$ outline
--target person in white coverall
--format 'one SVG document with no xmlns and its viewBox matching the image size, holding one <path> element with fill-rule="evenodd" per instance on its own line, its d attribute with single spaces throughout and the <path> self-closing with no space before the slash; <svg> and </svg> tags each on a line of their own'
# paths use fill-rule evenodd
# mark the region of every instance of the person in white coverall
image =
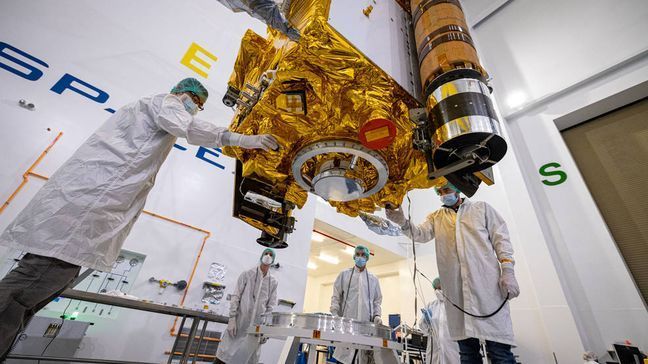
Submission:
<svg viewBox="0 0 648 364">
<path fill-rule="evenodd" d="M 433 286 L 437 299 L 429 303 L 425 308 L 421 309 L 423 316 L 421 321 L 420 328 L 428 333 L 428 343 L 426 351 L 426 364 L 454 364 L 460 362 L 458 344 L 450 338 L 446 313 L 445 309 L 443 293 L 441 289 L 440 279 L 438 277 L 433 280 Z"/>
<path fill-rule="evenodd" d="M 201 110 L 208 97 L 207 89 L 196 79 L 188 78 L 178 83 L 170 92 L 143 98 L 119 109 L 75 151 L 73 155 L 56 171 L 0 237 L 0 245 L 27 252 L 16 268 L 0 280 L 0 362 L 7 353 L 14 338 L 21 328 L 36 312 L 58 296 L 77 276 L 82 265 L 100 271 L 110 271 L 130 230 L 143 209 L 148 194 L 155 182 L 156 175 L 179 136 L 191 144 L 207 147 L 236 146 L 268 150 L 278 148 L 275 138 L 268 135 L 249 136 L 233 133 L 194 116 Z"/>
<path fill-rule="evenodd" d="M 355 267 L 340 272 L 334 283 L 330 309 L 331 314 L 363 321 L 368 321 L 378 324 L 382 324 L 381 313 L 382 295 L 378 279 L 375 275 L 368 272 L 366 265 L 370 255 L 369 249 L 359 244 L 355 249 L 354 256 Z M 344 364 L 350 364 L 354 356 L 354 351 L 342 348 L 336 348 L 333 355 L 335 359 Z M 358 363 L 367 363 L 372 353 L 364 351 L 359 351 L 356 358 Z"/>
<path fill-rule="evenodd" d="M 217 350 L 215 363 L 243 364 L 243 362 L 236 363 L 232 358 L 242 349 L 246 349 L 246 345 L 253 345 L 257 338 L 247 335 L 247 331 L 252 325 L 261 323 L 262 315 L 271 313 L 277 303 L 277 293 L 278 281 L 269 271 L 270 265 L 274 263 L 275 253 L 273 249 L 267 247 L 263 252 L 260 259 L 260 265 L 244 272 L 238 277 L 235 289 L 231 296 L 228 325 L 226 330 L 223 334 Z M 256 350 L 246 362 L 250 364 L 258 363 L 260 351 Z M 265 337 L 261 343 L 265 343 Z"/>
<path fill-rule="evenodd" d="M 516 363 L 510 347 L 515 344 L 508 300 L 517 297 L 520 292 L 514 272 L 513 252 L 506 223 L 493 207 L 484 202 L 473 202 L 461 197 L 459 191 L 450 183 L 436 190 L 443 204 L 442 208 L 428 215 L 426 221 L 417 226 L 407 221 L 401 209 L 386 209 L 387 218 L 401 226 L 403 232 L 417 242 L 428 242 L 436 238 L 436 255 L 440 278 L 443 283 L 449 331 L 452 339 L 458 341 L 462 364 L 482 363 L 479 340 L 485 340 L 488 356 L 493 364 Z M 487 316 L 498 311 L 490 317 L 474 317 L 470 315 Z M 455 307 L 453 303 L 462 308 L 467 314 Z"/>
</svg>

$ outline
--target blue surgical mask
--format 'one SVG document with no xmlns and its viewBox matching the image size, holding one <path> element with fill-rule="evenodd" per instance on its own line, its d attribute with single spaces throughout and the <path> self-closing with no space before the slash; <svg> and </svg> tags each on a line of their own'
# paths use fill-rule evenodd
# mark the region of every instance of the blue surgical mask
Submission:
<svg viewBox="0 0 648 364">
<path fill-rule="evenodd" d="M 367 258 L 360 256 L 355 256 L 354 259 L 356 266 L 362 268 L 366 265 L 367 259 Z"/>
<path fill-rule="evenodd" d="M 182 99 L 183 104 L 186 111 L 192 115 L 196 115 L 198 111 L 198 105 L 195 104 L 191 98 L 187 96 L 183 96 Z"/>
<path fill-rule="evenodd" d="M 451 207 L 453 206 L 457 203 L 459 198 L 458 194 L 454 193 L 444 195 L 440 196 L 440 199 L 443 204 L 443 205 Z"/>
</svg>

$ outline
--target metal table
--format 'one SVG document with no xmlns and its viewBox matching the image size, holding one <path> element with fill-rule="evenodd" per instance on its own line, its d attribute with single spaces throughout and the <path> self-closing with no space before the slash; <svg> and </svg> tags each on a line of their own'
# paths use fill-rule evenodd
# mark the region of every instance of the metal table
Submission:
<svg viewBox="0 0 648 364">
<path fill-rule="evenodd" d="M 355 320 L 327 315 L 317 314 L 274 313 L 266 316 L 263 324 L 256 325 L 249 328 L 244 343 L 231 360 L 232 363 L 246 363 L 257 349 L 264 338 L 287 338 L 286 343 L 278 363 L 293 363 L 298 344 L 306 344 L 311 348 L 310 352 L 314 354 L 318 345 L 344 348 L 357 353 L 361 350 L 372 351 L 377 363 L 394 364 L 399 363 L 397 352 L 403 350 L 403 344 L 391 340 L 389 327 Z M 316 360 L 316 355 L 309 355 L 309 364 L 314 364 Z"/>
<path fill-rule="evenodd" d="M 193 356 L 193 363 L 195 363 L 198 355 L 198 349 L 202 343 L 208 322 L 224 323 L 228 323 L 228 317 L 217 315 L 210 313 L 172 306 L 163 305 L 155 303 L 129 299 L 121 297 L 82 291 L 71 289 L 67 289 L 60 296 L 65 298 L 78 300 L 155 313 L 174 316 L 182 318 L 181 323 L 168 359 L 167 363 L 172 363 L 173 355 L 182 336 L 181 334 L 187 318 L 192 320 L 185 347 L 180 359 L 180 363 L 184 364 L 189 362 L 189 358 Z M 119 363 L 150 364 L 146 362 L 130 362 L 100 359 L 82 358 L 60 358 L 40 356 L 22 355 L 9 355 L 7 359 L 24 359 L 58 361 L 66 361 L 90 363 L 113 364 Z M 197 344 L 195 350 L 194 354 L 191 350 L 201 321 L 203 322 Z"/>
<path fill-rule="evenodd" d="M 311 352 L 316 352 L 315 348 L 319 345 L 326 346 L 332 346 L 349 349 L 353 351 L 360 350 L 369 350 L 374 351 L 374 355 L 380 356 L 379 362 L 393 364 L 398 363 L 397 351 L 403 350 L 403 345 L 397 342 L 381 338 L 321 331 L 298 328 L 283 328 L 268 326 L 258 326 L 249 330 L 249 334 L 263 336 L 279 338 L 287 338 L 289 343 L 288 347 L 293 340 L 298 340 L 299 343 L 306 344 L 311 347 Z M 315 363 L 316 355 L 309 355 L 309 363 Z M 286 360 L 280 359 L 280 363 Z M 287 352 L 285 356 L 287 358 Z"/>
</svg>

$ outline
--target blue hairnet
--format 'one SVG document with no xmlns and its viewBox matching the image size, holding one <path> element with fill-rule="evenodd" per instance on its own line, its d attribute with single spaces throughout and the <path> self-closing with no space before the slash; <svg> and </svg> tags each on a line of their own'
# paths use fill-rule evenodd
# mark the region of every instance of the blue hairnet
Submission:
<svg viewBox="0 0 648 364">
<path fill-rule="evenodd" d="M 370 256 L 370 252 L 368 248 L 362 245 L 359 245 L 355 247 L 355 251 L 362 250 L 364 253 L 368 261 Z"/>
<path fill-rule="evenodd" d="M 200 99 L 202 103 L 205 103 L 208 97 L 208 91 L 197 79 L 193 78 L 185 78 L 178 83 L 171 91 L 171 93 L 175 93 L 190 92 L 194 93 Z"/>
<path fill-rule="evenodd" d="M 441 278 L 437 277 L 433 280 L 432 285 L 435 290 L 441 289 L 441 287 L 440 279 Z"/>
<path fill-rule="evenodd" d="M 275 250 L 271 248 L 268 248 L 264 249 L 261 255 L 261 259 L 267 252 L 270 252 L 272 255 L 273 259 L 271 264 L 273 264 L 275 260 L 276 256 Z"/>
<path fill-rule="evenodd" d="M 435 191 L 438 195 L 441 188 L 450 188 L 456 192 L 456 193 L 460 193 L 461 191 L 451 183 L 450 182 L 446 182 L 445 184 L 440 187 L 435 187 Z"/>
</svg>

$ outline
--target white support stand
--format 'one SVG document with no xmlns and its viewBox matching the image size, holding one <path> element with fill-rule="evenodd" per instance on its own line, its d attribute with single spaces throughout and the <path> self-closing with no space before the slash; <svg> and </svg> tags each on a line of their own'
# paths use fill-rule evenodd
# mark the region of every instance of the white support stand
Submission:
<svg viewBox="0 0 648 364">
<path fill-rule="evenodd" d="M 281 353 L 278 360 L 278 363 L 286 363 L 290 354 L 290 351 L 292 347 L 294 341 L 294 337 L 287 337 Z"/>
<path fill-rule="evenodd" d="M 293 342 L 297 338 L 304 344 L 309 345 L 309 364 L 315 363 L 317 353 L 316 348 L 318 345 L 345 348 L 352 350 L 369 350 L 374 352 L 374 357 L 377 364 L 400 364 L 397 351 L 403 350 L 403 345 L 397 342 L 385 339 L 360 335 L 356 335 L 297 328 L 290 328 L 266 326 L 257 326 L 249 329 L 248 334 L 248 338 L 241 348 L 232 359 L 232 363 L 245 363 L 259 346 L 260 337 L 287 338 L 286 342 L 280 356 L 278 364 L 288 364 L 286 360 Z"/>
</svg>

